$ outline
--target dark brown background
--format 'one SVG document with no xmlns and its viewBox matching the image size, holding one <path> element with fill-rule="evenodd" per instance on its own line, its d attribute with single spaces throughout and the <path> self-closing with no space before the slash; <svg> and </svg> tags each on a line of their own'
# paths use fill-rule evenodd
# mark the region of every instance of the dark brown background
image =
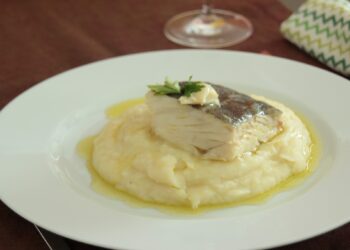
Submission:
<svg viewBox="0 0 350 250">
<path fill-rule="evenodd" d="M 33 0 L 2 0 L 0 6 L 0 108 L 4 107 L 9 101 L 26 89 L 51 76 L 74 67 L 94 61 L 115 56 L 144 51 L 182 48 L 166 40 L 162 32 L 163 26 L 168 19 L 177 13 L 198 8 L 200 4 L 200 0 L 149 0 L 145 1 L 137 0 Z M 274 55 L 288 58 L 314 65 L 325 69 L 325 67 L 296 48 L 282 38 L 279 32 L 279 24 L 291 14 L 276 0 L 249 0 L 243 1 L 217 0 L 216 5 L 222 9 L 233 10 L 246 15 L 253 23 L 255 29 L 254 34 L 250 39 L 243 43 L 227 49 L 255 52 L 266 50 Z M 4 204 L 0 202 L 0 249 L 32 249 L 39 250 L 47 248 L 31 223 L 26 221 L 7 208 Z M 350 249 L 350 223 L 340 228 L 321 236 L 299 243 L 279 248 L 285 250 L 298 249 Z M 99 248 L 68 240 L 67 241 L 71 248 L 78 250 Z"/>
</svg>

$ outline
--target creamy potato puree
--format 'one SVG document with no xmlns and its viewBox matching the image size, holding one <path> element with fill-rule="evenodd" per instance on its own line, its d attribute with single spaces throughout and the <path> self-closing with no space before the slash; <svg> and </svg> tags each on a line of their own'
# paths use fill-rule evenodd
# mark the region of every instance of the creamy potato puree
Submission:
<svg viewBox="0 0 350 250">
<path fill-rule="evenodd" d="M 182 150 L 161 139 L 153 134 L 150 127 L 150 114 L 146 105 L 142 104 L 130 109 L 120 116 L 110 121 L 94 141 L 93 160 L 93 165 L 102 178 L 112 184 L 118 189 L 126 192 L 146 201 L 158 202 L 162 204 L 188 206 L 196 208 L 202 205 L 211 205 L 237 201 L 255 196 L 272 188 L 289 177 L 305 170 L 308 166 L 311 148 L 311 141 L 309 133 L 305 126 L 293 111 L 281 104 L 259 96 L 253 96 L 253 98 L 266 102 L 282 111 L 283 131 L 267 143 L 262 144 L 255 152 L 246 153 L 231 161 L 222 161 L 206 160 Z"/>
</svg>

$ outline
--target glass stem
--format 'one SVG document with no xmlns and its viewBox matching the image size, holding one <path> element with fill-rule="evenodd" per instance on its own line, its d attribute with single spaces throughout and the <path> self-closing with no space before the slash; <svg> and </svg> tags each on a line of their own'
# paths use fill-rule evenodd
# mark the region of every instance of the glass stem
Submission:
<svg viewBox="0 0 350 250">
<path fill-rule="evenodd" d="M 210 15 L 212 12 L 212 0 L 203 0 L 202 8 L 201 11 L 202 15 Z"/>
</svg>

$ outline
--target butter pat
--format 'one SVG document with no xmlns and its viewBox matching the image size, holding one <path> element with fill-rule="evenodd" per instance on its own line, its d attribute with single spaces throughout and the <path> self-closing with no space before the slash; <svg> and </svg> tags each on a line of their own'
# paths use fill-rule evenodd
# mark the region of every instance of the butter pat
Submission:
<svg viewBox="0 0 350 250">
<path fill-rule="evenodd" d="M 220 106 L 220 102 L 217 93 L 213 87 L 207 84 L 203 83 L 200 84 L 204 86 L 200 91 L 192 93 L 189 97 L 183 96 L 180 97 L 179 100 L 181 104 L 198 105 L 215 104 L 219 106 Z"/>
</svg>

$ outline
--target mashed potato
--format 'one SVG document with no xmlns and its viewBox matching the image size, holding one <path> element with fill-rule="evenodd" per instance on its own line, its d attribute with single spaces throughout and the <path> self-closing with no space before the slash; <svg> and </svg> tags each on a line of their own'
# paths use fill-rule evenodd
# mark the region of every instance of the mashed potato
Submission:
<svg viewBox="0 0 350 250">
<path fill-rule="evenodd" d="M 170 205 L 181 205 L 196 208 L 202 205 L 211 205 L 237 201 L 255 196 L 272 188 L 289 177 L 305 170 L 308 166 L 308 160 L 310 156 L 311 139 L 308 131 L 299 118 L 288 108 L 281 104 L 262 97 L 254 96 L 254 98 L 266 102 L 282 111 L 283 131 L 267 143 L 262 144 L 255 152 L 245 153 L 231 161 L 222 161 L 206 160 L 178 148 L 154 135 L 150 126 L 150 115 L 147 106 L 142 104 L 129 110 L 119 117 L 110 121 L 94 141 L 93 164 L 98 173 L 107 181 L 117 188 L 144 200 Z"/>
</svg>

